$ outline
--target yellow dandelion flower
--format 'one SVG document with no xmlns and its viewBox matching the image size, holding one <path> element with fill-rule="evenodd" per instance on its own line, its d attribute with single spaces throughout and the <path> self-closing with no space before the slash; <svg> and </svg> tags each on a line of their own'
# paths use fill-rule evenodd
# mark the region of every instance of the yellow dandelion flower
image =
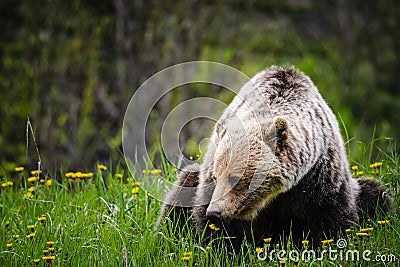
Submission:
<svg viewBox="0 0 400 267">
<path fill-rule="evenodd" d="M 33 261 L 37 266 L 39 264 L 40 260 L 41 259 L 34 259 Z"/>
<path fill-rule="evenodd" d="M 78 205 L 76 208 L 80 210 L 84 209 L 83 208 L 83 207 Z"/>
<path fill-rule="evenodd" d="M 41 179 L 38 181 L 42 184 L 43 184 L 47 181 L 45 179 Z"/>
<path fill-rule="evenodd" d="M 266 238 L 262 240 L 266 243 L 270 243 L 272 239 L 273 238 Z"/>
<path fill-rule="evenodd" d="M 30 187 L 28 188 L 28 192 L 32 192 L 31 193 L 35 191 L 36 188 L 32 186 L 33 187 Z"/>
<path fill-rule="evenodd" d="M 136 181 L 132 183 L 132 186 L 138 186 L 142 183 L 139 182 L 136 182 Z"/>
<path fill-rule="evenodd" d="M 221 229 L 214 224 L 210 224 L 209 227 L 211 229 L 215 231 L 219 231 Z"/>
<path fill-rule="evenodd" d="M 46 221 L 46 217 L 39 217 L 38 220 L 39 222 L 43 222 Z"/>
<path fill-rule="evenodd" d="M 85 178 L 92 178 L 93 177 L 93 173 L 91 172 L 84 174 Z"/>
<path fill-rule="evenodd" d="M 185 256 L 180 259 L 184 261 L 188 261 L 191 259 L 189 258 L 191 257 Z"/>
<path fill-rule="evenodd" d="M 367 237 L 368 235 L 369 234 L 364 232 L 363 232 L 356 233 L 356 236 L 361 237 Z"/>
<path fill-rule="evenodd" d="M 277 249 L 279 249 L 280 245 L 278 244 L 276 244 L 275 247 Z"/>
<path fill-rule="evenodd" d="M 26 227 L 32 231 L 34 230 L 35 226 L 36 225 L 29 225 Z"/>
<path fill-rule="evenodd" d="M 45 254 L 48 254 L 49 252 L 50 251 L 46 249 L 46 250 L 41 251 Z"/>
<path fill-rule="evenodd" d="M 364 171 L 357 171 L 356 174 L 356 176 L 360 176 L 364 174 Z"/>
<path fill-rule="evenodd" d="M 54 252 L 55 248 L 53 247 L 49 247 L 48 250 L 50 253 Z"/>
<path fill-rule="evenodd" d="M 24 198 L 32 198 L 33 196 L 34 195 L 30 192 L 29 192 L 25 194 L 24 193 Z"/>
<path fill-rule="evenodd" d="M 324 245 L 330 244 L 335 240 L 333 239 L 329 239 L 327 240 L 323 240 L 322 243 Z"/>
<path fill-rule="evenodd" d="M 285 260 L 281 260 L 279 261 L 280 265 L 285 265 L 286 263 L 286 261 Z"/>
<path fill-rule="evenodd" d="M 55 256 L 45 256 L 41 258 L 47 262 L 50 262 L 54 260 L 55 258 Z"/>
<path fill-rule="evenodd" d="M 259 253 L 263 251 L 263 249 L 259 247 L 256 248 L 256 253 Z"/>
<path fill-rule="evenodd" d="M 133 187 L 131 191 L 132 194 L 138 194 L 140 188 L 138 187 Z"/>
<path fill-rule="evenodd" d="M 103 164 L 99 164 L 98 166 L 98 170 L 99 169 L 102 171 L 106 171 L 107 169 L 108 168 L 104 165 Z"/>
<path fill-rule="evenodd" d="M 46 186 L 49 187 L 52 185 L 52 179 L 50 179 L 46 181 Z"/>
<path fill-rule="evenodd" d="M 54 245 L 54 241 L 47 241 L 46 244 L 50 247 L 52 247 Z"/>
<path fill-rule="evenodd" d="M 16 167 L 14 170 L 17 172 L 22 172 L 24 169 L 24 167 L 20 166 L 22 167 Z"/>
<path fill-rule="evenodd" d="M 347 233 L 350 233 L 354 231 L 351 229 L 345 229 L 346 234 Z"/>
<path fill-rule="evenodd" d="M 6 246 L 8 249 L 11 249 L 13 245 L 12 243 L 7 243 Z"/>
<path fill-rule="evenodd" d="M 14 237 L 12 238 L 19 238 L 21 236 L 17 234 L 16 234 L 12 236 Z"/>
<path fill-rule="evenodd" d="M 303 240 L 302 243 L 304 245 L 308 245 L 309 244 L 309 240 Z"/>
<path fill-rule="evenodd" d="M 71 177 L 75 174 L 73 172 L 69 172 L 65 174 L 65 177 L 68 178 L 73 178 Z"/>
<path fill-rule="evenodd" d="M 59 249 L 58 247 L 58 252 L 61 252 L 62 250 L 61 246 Z"/>
<path fill-rule="evenodd" d="M 390 221 L 388 220 L 381 220 L 383 221 L 378 221 L 377 223 L 383 226 L 383 225 L 388 224 L 389 224 Z"/>
<path fill-rule="evenodd" d="M 191 256 L 192 254 L 192 252 L 185 252 L 184 251 L 183 256 Z"/>
<path fill-rule="evenodd" d="M 30 233 L 32 234 L 28 234 L 26 237 L 29 239 L 33 239 L 33 238 L 35 235 L 35 233 Z"/>
<path fill-rule="evenodd" d="M 29 182 L 33 183 L 37 181 L 37 177 L 30 177 L 26 180 Z"/>
<path fill-rule="evenodd" d="M 8 184 L 7 182 L 3 182 L 1 185 L 1 187 L 5 188 L 9 185 Z"/>
<path fill-rule="evenodd" d="M 116 176 L 115 177 L 120 179 L 123 178 L 123 175 L 119 173 L 118 173 L 114 175 Z"/>
<path fill-rule="evenodd" d="M 381 167 L 383 163 L 381 162 L 376 162 L 372 164 L 370 164 L 370 168 L 380 168 Z"/>
<path fill-rule="evenodd" d="M 378 169 L 377 170 L 373 170 L 372 169 L 371 174 L 376 175 L 378 175 L 380 172 Z"/>
<path fill-rule="evenodd" d="M 6 221 L 5 222 L 5 226 L 8 227 L 10 223 L 10 221 L 8 220 Z"/>
<path fill-rule="evenodd" d="M 31 175 L 38 175 L 42 173 L 42 170 L 33 170 L 32 172 L 31 170 Z"/>
<path fill-rule="evenodd" d="M 373 231 L 373 228 L 365 228 L 361 229 L 361 232 L 366 233 Z"/>
<path fill-rule="evenodd" d="M 359 167 L 357 166 L 353 166 L 350 168 L 354 171 L 357 171 Z"/>
</svg>

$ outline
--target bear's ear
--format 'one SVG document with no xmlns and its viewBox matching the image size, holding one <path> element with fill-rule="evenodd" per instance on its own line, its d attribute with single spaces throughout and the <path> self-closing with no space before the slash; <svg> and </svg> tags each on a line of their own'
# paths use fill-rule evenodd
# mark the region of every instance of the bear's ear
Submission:
<svg viewBox="0 0 400 267">
<path fill-rule="evenodd" d="M 287 121 L 283 118 L 279 117 L 275 119 L 273 123 L 263 127 L 263 135 L 264 141 L 270 145 L 271 146 L 276 146 L 277 151 L 281 151 L 284 149 L 288 142 L 288 135 L 289 127 Z"/>
</svg>

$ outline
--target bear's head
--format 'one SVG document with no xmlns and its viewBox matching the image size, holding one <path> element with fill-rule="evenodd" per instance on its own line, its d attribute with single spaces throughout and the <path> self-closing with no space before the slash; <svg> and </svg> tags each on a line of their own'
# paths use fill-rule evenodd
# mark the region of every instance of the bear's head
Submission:
<svg viewBox="0 0 400 267">
<path fill-rule="evenodd" d="M 258 212 L 279 194 L 288 190 L 294 185 L 292 179 L 288 179 L 290 175 L 290 170 L 282 167 L 282 162 L 290 150 L 290 140 L 291 136 L 288 122 L 283 118 L 275 118 L 275 119 L 261 125 L 256 123 L 247 123 L 241 127 L 226 127 L 216 126 L 216 131 L 218 136 L 213 164 L 212 174 L 215 185 L 211 201 L 207 209 L 207 217 L 211 222 L 224 221 L 229 221 L 232 219 L 237 219 L 250 220 L 256 216 Z"/>
</svg>

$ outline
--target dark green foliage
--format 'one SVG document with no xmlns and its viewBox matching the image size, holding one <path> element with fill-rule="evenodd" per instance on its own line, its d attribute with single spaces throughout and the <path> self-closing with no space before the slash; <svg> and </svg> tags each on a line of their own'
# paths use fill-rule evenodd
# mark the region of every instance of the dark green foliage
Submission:
<svg viewBox="0 0 400 267">
<path fill-rule="evenodd" d="M 129 100 L 138 86 L 154 73 L 173 64 L 191 60 L 208 60 L 221 62 L 236 67 L 249 76 L 272 64 L 293 64 L 310 76 L 334 110 L 343 120 L 350 135 L 366 140 L 376 125 L 376 136 L 400 137 L 400 96 L 397 78 L 400 61 L 400 1 L 374 1 L 367 4 L 363 1 L 241 1 L 132 1 L 121 0 L 107 1 L 42 1 L 7 1 L 0 2 L 0 117 L 0 161 L 4 169 L 10 169 L 14 162 L 25 163 L 25 128 L 27 115 L 32 121 L 43 162 L 49 168 L 62 166 L 83 167 L 96 161 L 120 158 L 122 119 Z M 225 89 L 196 84 L 189 90 L 176 90 L 156 107 L 153 118 L 155 125 L 159 125 L 172 107 L 193 96 L 209 96 L 229 102 L 232 97 Z M 191 137 L 202 138 L 209 133 L 209 123 L 187 127 L 182 135 L 185 144 Z M 150 128 L 150 144 L 157 140 L 158 126 Z M 185 152 L 194 156 L 198 153 L 196 145 L 190 145 Z M 32 146 L 28 156 L 34 156 Z"/>
</svg>

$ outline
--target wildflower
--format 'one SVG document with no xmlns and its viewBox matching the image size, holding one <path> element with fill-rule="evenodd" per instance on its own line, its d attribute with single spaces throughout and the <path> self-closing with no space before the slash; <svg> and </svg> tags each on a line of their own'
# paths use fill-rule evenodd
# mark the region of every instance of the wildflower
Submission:
<svg viewBox="0 0 400 267">
<path fill-rule="evenodd" d="M 15 238 L 19 238 L 21 236 L 17 234 L 16 234 L 11 237 Z"/>
<path fill-rule="evenodd" d="M 185 252 L 184 251 L 183 256 L 191 256 L 192 254 L 192 252 Z"/>
<path fill-rule="evenodd" d="M 140 188 L 138 187 L 133 187 L 131 191 L 132 194 L 138 194 Z"/>
<path fill-rule="evenodd" d="M 369 234 L 364 232 L 363 232 L 356 233 L 356 236 L 361 237 L 367 237 L 368 235 Z"/>
<path fill-rule="evenodd" d="M 46 217 L 40 217 L 39 216 L 38 221 L 43 223 L 44 222 L 46 221 Z"/>
<path fill-rule="evenodd" d="M 376 162 L 372 164 L 370 164 L 370 168 L 380 168 L 381 167 L 383 163 L 381 162 Z"/>
<path fill-rule="evenodd" d="M 55 248 L 54 250 L 54 247 L 49 247 L 48 250 L 50 253 L 54 252 Z"/>
<path fill-rule="evenodd" d="M 275 246 L 276 249 L 279 249 L 279 246 L 281 245 L 277 244 Z"/>
<path fill-rule="evenodd" d="M 356 176 L 360 176 L 364 174 L 364 171 L 357 171 L 356 174 Z"/>
<path fill-rule="evenodd" d="M 52 179 L 50 179 L 46 181 L 46 186 L 49 187 L 50 187 L 52 183 Z"/>
<path fill-rule="evenodd" d="M 42 173 L 42 170 L 33 170 L 32 172 L 31 170 L 31 175 L 38 175 Z"/>
<path fill-rule="evenodd" d="M 98 164 L 98 169 L 100 169 L 102 171 L 106 171 L 107 169 L 108 168 L 104 165 L 100 164 L 99 166 Z"/>
<path fill-rule="evenodd" d="M 62 250 L 61 246 L 59 249 L 58 247 L 58 252 L 61 252 Z"/>
<path fill-rule="evenodd" d="M 34 195 L 30 192 L 29 192 L 25 194 L 24 193 L 24 198 L 32 198 L 33 196 Z"/>
<path fill-rule="evenodd" d="M 29 182 L 33 183 L 37 181 L 37 177 L 30 177 L 26 180 Z"/>
<path fill-rule="evenodd" d="M 302 243 L 303 245 L 307 246 L 309 244 L 309 240 L 303 240 Z"/>
<path fill-rule="evenodd" d="M 256 248 L 256 253 L 259 253 L 263 251 L 263 249 L 259 247 Z"/>
<path fill-rule="evenodd" d="M 26 227 L 32 231 L 34 231 L 35 225 L 29 225 Z"/>
<path fill-rule="evenodd" d="M 146 174 L 146 173 L 149 174 L 154 175 L 161 174 L 162 170 L 160 169 L 155 169 L 151 170 L 143 170 L 143 173 Z"/>
<path fill-rule="evenodd" d="M 78 205 L 76 208 L 80 210 L 84 209 L 83 208 L 83 207 Z"/>
<path fill-rule="evenodd" d="M 50 251 L 46 249 L 46 250 L 41 251 L 44 253 L 42 254 L 48 254 L 49 252 Z"/>
<path fill-rule="evenodd" d="M 221 229 L 214 224 L 210 224 L 209 227 L 211 229 L 215 231 L 219 231 Z"/>
<path fill-rule="evenodd" d="M 272 239 L 273 238 L 266 238 L 262 240 L 266 243 L 270 243 Z"/>
<path fill-rule="evenodd" d="M 6 221 L 5 222 L 5 226 L 8 227 L 10 223 L 10 221 L 8 220 Z"/>
<path fill-rule="evenodd" d="M 68 178 L 72 178 L 75 174 L 73 172 L 69 172 L 65 174 L 65 177 Z"/>
<path fill-rule="evenodd" d="M 136 181 L 132 183 L 132 186 L 138 186 L 142 183 L 139 182 L 136 182 Z"/>
<path fill-rule="evenodd" d="M 33 239 L 33 238 L 35 235 L 35 233 L 32 233 L 26 236 L 28 239 Z"/>
<path fill-rule="evenodd" d="M 117 174 L 115 174 L 116 179 L 117 178 L 121 178 L 119 179 L 123 178 L 123 175 L 119 173 Z"/>
<path fill-rule="evenodd" d="M 90 173 L 86 173 L 84 176 L 86 177 L 84 178 L 89 178 L 93 177 L 93 173 L 91 172 Z"/>
<path fill-rule="evenodd" d="M 17 172 L 22 172 L 24 169 L 24 167 L 20 166 L 22 167 L 16 167 L 14 170 Z"/>
<path fill-rule="evenodd" d="M 357 171 L 358 170 L 358 166 L 352 166 L 351 168 L 353 171 Z"/>
<path fill-rule="evenodd" d="M 45 256 L 41 258 L 47 262 L 52 262 L 55 258 L 55 256 Z"/>
<path fill-rule="evenodd" d="M 285 260 L 281 260 L 279 261 L 280 265 L 284 266 L 286 263 L 286 261 Z"/>
<path fill-rule="evenodd" d="M 335 240 L 333 239 L 329 239 L 327 240 L 323 240 L 322 243 L 324 245 L 326 245 L 331 243 Z"/>
<path fill-rule="evenodd" d="M 181 258 L 183 261 L 189 261 L 190 259 L 190 257 L 186 256 L 185 256 Z"/>
<path fill-rule="evenodd" d="M 35 187 L 31 186 L 33 187 L 29 187 L 28 190 L 28 191 L 32 193 L 33 192 L 35 191 Z"/>
<path fill-rule="evenodd" d="M 42 184 L 44 184 L 46 180 L 45 179 L 41 179 L 38 181 Z"/>
<path fill-rule="evenodd" d="M 365 228 L 361 229 L 361 232 L 365 233 L 373 231 L 373 228 Z"/>
<path fill-rule="evenodd" d="M 351 229 L 345 229 L 345 232 L 348 234 L 354 231 Z"/>
<path fill-rule="evenodd" d="M 34 259 L 33 261 L 37 266 L 39 264 L 40 260 L 41 259 Z"/>
<path fill-rule="evenodd" d="M 6 188 L 8 186 L 7 182 L 5 182 L 0 185 L 4 188 Z"/>
<path fill-rule="evenodd" d="M 54 241 L 49 241 L 45 243 L 50 247 L 52 247 L 54 245 Z"/>
<path fill-rule="evenodd" d="M 7 243 L 6 246 L 8 249 L 11 249 L 13 245 L 12 243 Z"/>
<path fill-rule="evenodd" d="M 382 226 L 386 225 L 384 224 L 389 224 L 390 221 L 388 220 L 385 220 L 381 221 L 376 222 Z"/>
<path fill-rule="evenodd" d="M 371 174 L 375 175 L 378 175 L 380 173 L 379 170 L 373 170 L 372 169 Z"/>
</svg>

